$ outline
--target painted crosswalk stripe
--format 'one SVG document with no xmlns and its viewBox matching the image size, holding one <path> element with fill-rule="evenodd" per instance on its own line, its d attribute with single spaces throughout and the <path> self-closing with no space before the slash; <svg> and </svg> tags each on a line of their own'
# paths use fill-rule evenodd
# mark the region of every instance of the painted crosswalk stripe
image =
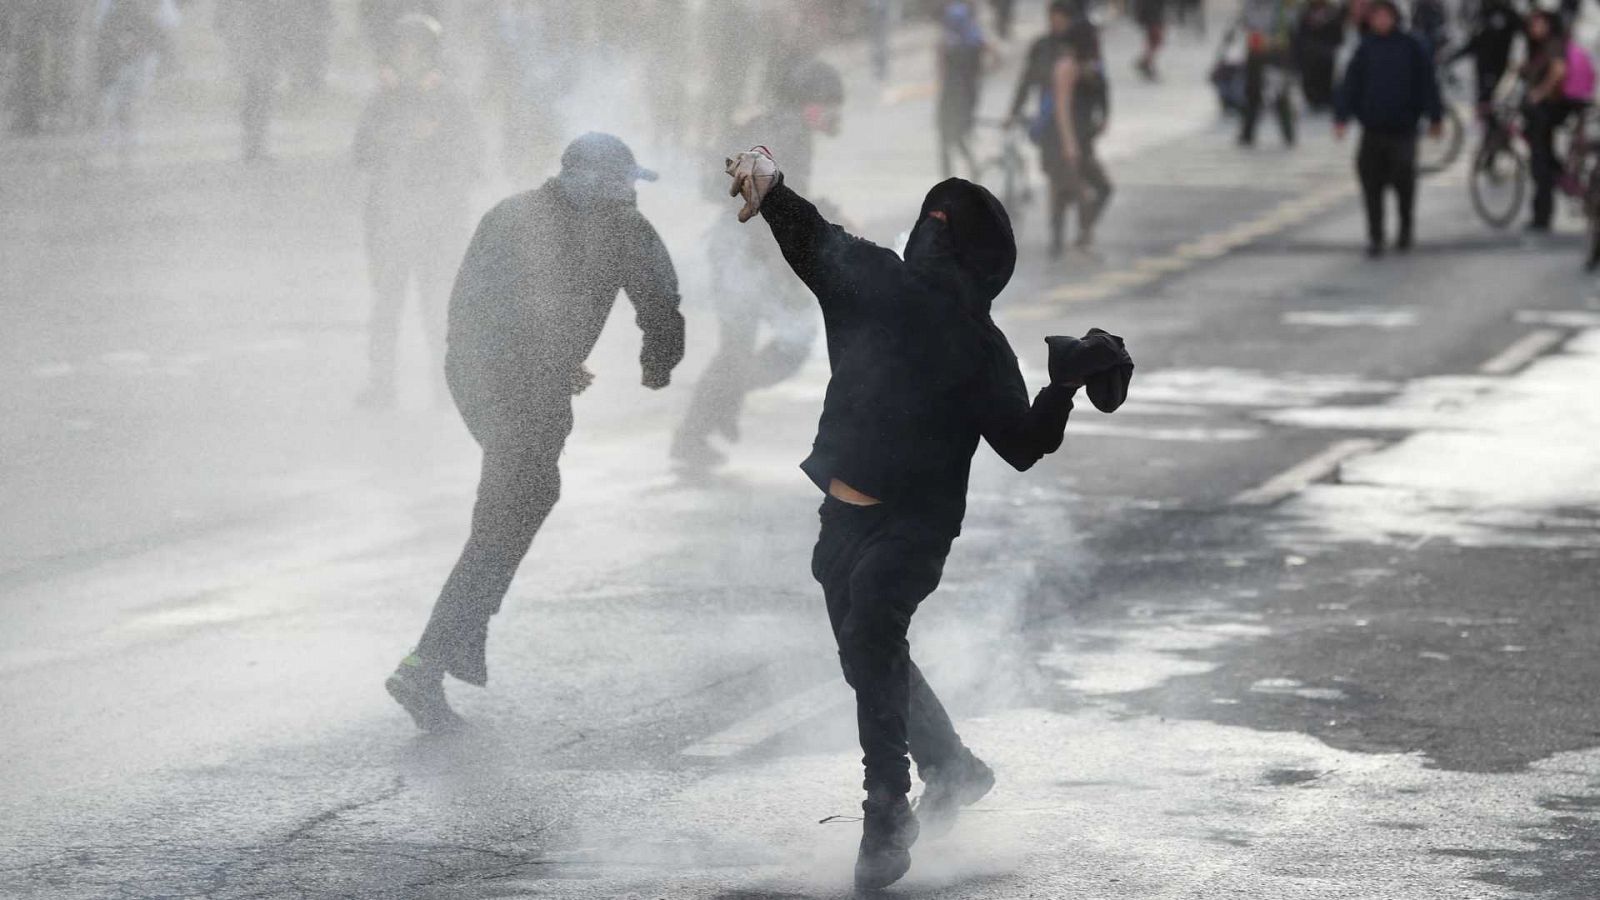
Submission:
<svg viewBox="0 0 1600 900">
<path fill-rule="evenodd" d="M 1342 462 L 1354 456 L 1377 449 L 1380 445 L 1379 441 L 1367 438 L 1355 438 L 1335 442 L 1317 454 L 1293 466 L 1255 487 L 1235 495 L 1230 502 L 1234 505 L 1255 506 L 1271 505 L 1303 489 L 1308 485 L 1333 473 Z"/>
<path fill-rule="evenodd" d="M 1565 339 L 1566 333 L 1556 329 L 1547 328 L 1533 331 L 1523 335 L 1500 352 L 1479 366 L 1479 373 L 1489 375 L 1506 375 L 1518 371 L 1539 356 L 1558 345 Z"/>
</svg>

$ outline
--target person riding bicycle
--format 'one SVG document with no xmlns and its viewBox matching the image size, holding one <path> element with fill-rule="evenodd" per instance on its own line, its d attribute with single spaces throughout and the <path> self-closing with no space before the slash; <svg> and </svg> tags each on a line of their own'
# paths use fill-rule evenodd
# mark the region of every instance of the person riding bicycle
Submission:
<svg viewBox="0 0 1600 900">
<path fill-rule="evenodd" d="M 1524 28 L 1524 19 L 1510 0 L 1485 0 L 1476 17 L 1472 33 L 1466 43 L 1443 58 L 1443 64 L 1447 66 L 1467 56 L 1473 56 L 1474 66 L 1476 103 L 1482 111 L 1492 101 L 1495 90 L 1508 68 L 1514 43 Z"/>
<path fill-rule="evenodd" d="M 1555 146 L 1556 132 L 1576 107 L 1564 89 L 1569 69 L 1568 40 L 1558 16 L 1543 10 L 1535 10 L 1526 19 L 1528 55 L 1518 74 L 1526 88 L 1522 109 L 1529 152 L 1529 164 L 1534 186 L 1528 230 L 1534 232 L 1550 232 L 1554 213 L 1554 191 L 1561 167 Z"/>
</svg>

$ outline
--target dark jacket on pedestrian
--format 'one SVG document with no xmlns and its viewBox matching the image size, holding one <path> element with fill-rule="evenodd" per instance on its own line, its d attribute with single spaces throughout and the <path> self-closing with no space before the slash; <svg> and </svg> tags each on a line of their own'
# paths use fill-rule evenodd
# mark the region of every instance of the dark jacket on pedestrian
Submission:
<svg viewBox="0 0 1600 900">
<path fill-rule="evenodd" d="M 1524 28 L 1524 19 L 1507 0 L 1491 0 L 1482 6 L 1477 15 L 1473 31 L 1468 41 L 1447 58 L 1446 63 L 1452 63 L 1465 56 L 1473 56 L 1479 83 L 1479 102 L 1489 100 L 1495 83 L 1505 72 L 1511 57 L 1514 44 Z"/>
<path fill-rule="evenodd" d="M 900 509 L 917 513 L 931 531 L 951 536 L 960 533 L 972 456 L 981 436 L 1012 466 L 1023 471 L 1060 445 L 1076 389 L 1055 385 L 1043 388 L 1031 405 L 1016 357 L 990 315 L 990 305 L 1009 280 L 1015 261 L 1015 246 L 1005 209 L 985 190 L 960 179 L 948 179 L 929 192 L 903 259 L 826 221 L 812 204 L 780 182 L 767 196 L 760 209 L 790 266 L 814 293 L 823 311 L 831 373 L 812 453 L 800 466 L 824 492 L 834 478 Z M 948 224 L 927 215 L 934 208 L 946 211 Z"/>
<path fill-rule="evenodd" d="M 562 176 L 500 202 L 482 218 L 459 270 L 450 301 L 446 372 L 451 391 L 471 431 L 483 446 L 516 446 L 538 430 L 553 408 L 566 408 L 580 368 L 596 344 L 620 289 L 627 292 L 644 339 L 640 359 L 646 386 L 663 386 L 684 352 L 684 327 L 676 274 L 664 243 L 630 198 L 589 195 L 583 184 Z"/>
<path fill-rule="evenodd" d="M 1335 119 L 1342 123 L 1354 117 L 1366 131 L 1393 136 L 1415 136 L 1420 122 L 1424 117 L 1435 123 L 1442 121 L 1442 107 L 1439 87 L 1433 62 L 1421 43 L 1411 35 L 1397 28 L 1385 36 L 1366 34 L 1349 62 L 1335 96 Z"/>
<path fill-rule="evenodd" d="M 1014 119 L 1022 114 L 1030 93 L 1038 91 L 1042 96 L 1052 91 L 1055 64 L 1065 54 L 1074 54 L 1082 67 L 1075 103 L 1094 110 L 1102 118 L 1109 115 L 1110 103 L 1109 87 L 1101 65 L 1102 56 L 1098 28 L 1086 21 L 1074 21 L 1065 35 L 1046 34 L 1037 39 L 1031 46 L 1014 92 L 1009 112 Z M 1041 105 L 1049 105 L 1042 98 Z"/>
</svg>

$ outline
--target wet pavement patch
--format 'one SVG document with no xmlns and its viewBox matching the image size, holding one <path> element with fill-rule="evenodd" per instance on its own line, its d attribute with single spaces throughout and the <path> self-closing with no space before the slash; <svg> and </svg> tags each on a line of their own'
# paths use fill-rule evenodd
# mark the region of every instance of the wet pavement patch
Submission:
<svg viewBox="0 0 1600 900">
<path fill-rule="evenodd" d="M 1529 828 L 1522 848 L 1489 849 L 1443 848 L 1434 851 L 1437 855 L 1477 860 L 1493 865 L 1471 874 L 1474 880 L 1551 900 L 1591 900 L 1600 895 L 1600 821 L 1590 816 L 1555 815 L 1545 824 Z M 1600 810 L 1600 796 L 1555 795 L 1545 798 L 1538 805 L 1550 811 L 1580 811 L 1588 815 Z"/>
</svg>

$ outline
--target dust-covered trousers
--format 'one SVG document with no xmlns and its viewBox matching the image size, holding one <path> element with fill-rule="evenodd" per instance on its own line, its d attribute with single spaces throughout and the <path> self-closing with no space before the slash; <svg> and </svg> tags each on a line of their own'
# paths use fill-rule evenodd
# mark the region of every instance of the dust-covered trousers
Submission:
<svg viewBox="0 0 1600 900">
<path fill-rule="evenodd" d="M 820 509 L 821 530 L 812 561 L 813 575 L 822 587 L 845 678 L 856 693 L 858 725 L 867 789 L 882 788 L 905 794 L 910 788 L 909 752 L 921 771 L 947 762 L 965 750 L 950 718 L 910 656 L 907 634 L 911 619 L 921 601 L 937 587 L 952 539 L 930 528 L 926 520 L 885 503 L 861 508 L 828 496 Z"/>
<path fill-rule="evenodd" d="M 365 222 L 367 257 L 373 300 L 369 329 L 369 363 L 373 382 L 391 387 L 396 377 L 398 340 L 409 288 L 414 280 L 422 318 L 423 330 L 436 365 L 443 364 L 446 340 L 447 309 L 453 282 L 468 233 L 464 199 L 453 202 L 422 204 L 410 209 L 403 203 L 381 205 L 369 201 Z"/>
<path fill-rule="evenodd" d="M 748 240 L 755 232 L 747 230 L 733 234 L 713 232 L 723 249 L 736 239 L 745 251 L 735 264 L 713 256 L 713 290 L 719 322 L 719 347 L 695 387 L 687 413 L 679 431 L 680 438 L 702 439 L 716 432 L 733 442 L 740 436 L 739 424 L 747 393 L 776 385 L 796 374 L 809 357 L 815 344 L 818 316 L 814 301 L 788 269 L 769 238 L 762 244 Z"/>
<path fill-rule="evenodd" d="M 481 686 L 487 682 L 485 655 L 488 621 L 497 611 L 536 533 L 560 496 L 559 456 L 572 427 L 572 405 L 569 397 L 543 403 L 541 420 L 527 425 L 522 441 L 501 439 L 483 443 L 483 459 L 468 541 L 441 591 L 416 650 L 417 655 L 442 664 L 447 672 L 464 681 Z M 487 432 L 475 427 L 475 436 Z"/>
</svg>

